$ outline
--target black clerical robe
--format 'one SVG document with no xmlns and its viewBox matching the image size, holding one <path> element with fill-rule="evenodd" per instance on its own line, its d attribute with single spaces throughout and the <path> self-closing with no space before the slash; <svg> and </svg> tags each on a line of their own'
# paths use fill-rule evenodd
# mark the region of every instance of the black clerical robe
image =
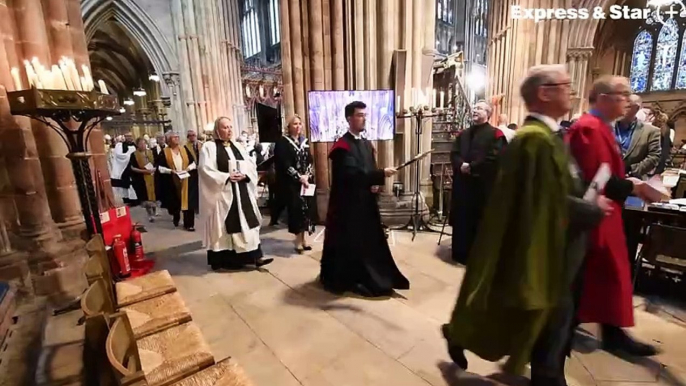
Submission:
<svg viewBox="0 0 686 386">
<path fill-rule="evenodd" d="M 348 132 L 334 144 L 329 155 L 332 169 L 332 179 L 324 242 L 320 279 L 325 288 L 333 292 L 340 293 L 350 290 L 370 296 L 381 296 L 390 295 L 393 289 L 409 289 L 409 282 L 399 270 L 394 261 L 383 230 L 376 194 L 371 191 L 372 185 L 384 185 L 384 171 L 376 167 L 373 145 L 365 139 L 357 139 Z"/>
<path fill-rule="evenodd" d="M 501 130 L 486 123 L 480 125 L 474 125 L 461 132 L 455 140 L 451 154 L 451 160 L 453 168 L 453 186 L 450 219 L 450 223 L 453 227 L 452 259 L 465 265 L 480 219 L 498 169 L 498 155 L 507 142 Z M 469 173 L 461 173 L 461 168 L 464 163 L 469 165 Z"/>
<path fill-rule="evenodd" d="M 153 165 L 155 162 L 153 154 L 151 150 L 147 150 L 145 151 L 136 151 L 131 155 L 129 165 L 129 170 L 131 178 L 131 184 L 137 196 L 137 202 L 156 201 L 155 186 L 155 175 L 142 173 L 132 169 L 146 170 L 146 165 L 148 164 Z"/>
<path fill-rule="evenodd" d="M 191 201 L 191 205 L 194 209 L 195 213 L 198 213 L 199 203 L 199 197 L 198 190 L 199 186 L 198 175 L 198 170 L 194 169 L 189 172 L 190 176 L 189 181 L 189 185 L 193 187 L 190 191 L 189 201 Z M 198 141 L 194 143 L 186 143 L 185 147 L 188 152 L 192 155 L 193 159 L 197 161 L 199 159 L 198 155 L 200 149 Z"/>
<path fill-rule="evenodd" d="M 193 202 L 191 197 L 198 195 L 198 186 L 193 186 L 189 183 L 190 177 L 182 180 L 175 174 L 160 173 L 159 168 L 166 168 L 177 171 L 173 161 L 172 150 L 168 146 L 157 156 L 158 176 L 158 182 L 159 190 L 156 191 L 157 198 L 161 201 L 162 207 L 167 209 L 171 213 L 176 213 L 180 211 L 196 211 L 197 201 Z M 182 170 L 185 170 L 192 164 L 197 162 L 186 148 L 180 146 L 180 153 L 183 159 Z"/>
</svg>

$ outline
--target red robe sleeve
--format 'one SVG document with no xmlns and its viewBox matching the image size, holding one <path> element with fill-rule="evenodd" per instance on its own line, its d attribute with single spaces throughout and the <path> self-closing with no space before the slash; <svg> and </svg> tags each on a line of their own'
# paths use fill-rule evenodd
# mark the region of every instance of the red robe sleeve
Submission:
<svg viewBox="0 0 686 386">
<path fill-rule="evenodd" d="M 577 122 L 569 131 L 567 138 L 571 152 L 581 172 L 582 177 L 586 182 L 590 182 L 594 177 L 601 164 L 604 163 L 612 164 L 612 154 L 610 153 L 600 130 L 604 130 L 604 127 L 597 127 L 597 125 L 581 122 Z"/>
</svg>

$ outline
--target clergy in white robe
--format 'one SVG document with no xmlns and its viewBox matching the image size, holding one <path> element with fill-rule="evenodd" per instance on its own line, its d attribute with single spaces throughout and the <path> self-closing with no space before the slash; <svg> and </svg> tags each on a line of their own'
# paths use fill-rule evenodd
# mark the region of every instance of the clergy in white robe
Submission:
<svg viewBox="0 0 686 386">
<path fill-rule="evenodd" d="M 260 244 L 260 230 L 262 219 L 257 203 L 257 187 L 258 177 L 256 165 L 248 155 L 247 151 L 241 144 L 234 142 L 235 134 L 229 118 L 222 117 L 215 121 L 215 140 L 204 144 L 200 150 L 199 165 L 200 217 L 204 226 L 203 245 L 208 249 L 208 264 L 213 270 L 226 269 L 241 269 L 249 265 L 258 267 L 271 263 L 274 259 L 264 259 Z"/>
<path fill-rule="evenodd" d="M 126 203 L 137 198 L 131 184 L 128 166 L 132 154 L 137 150 L 131 133 L 127 133 L 124 137 L 124 141 L 118 142 L 115 146 L 111 163 L 111 170 L 110 176 L 113 189 L 116 198 Z"/>
</svg>

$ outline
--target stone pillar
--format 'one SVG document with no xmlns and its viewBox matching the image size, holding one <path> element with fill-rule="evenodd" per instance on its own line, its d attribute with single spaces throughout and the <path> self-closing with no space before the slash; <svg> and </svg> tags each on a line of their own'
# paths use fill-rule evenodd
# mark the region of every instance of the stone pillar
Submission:
<svg viewBox="0 0 686 386">
<path fill-rule="evenodd" d="M 68 151 L 67 147 L 59 135 L 50 127 L 36 120 L 30 120 L 40 158 L 46 189 L 53 218 L 57 225 L 62 231 L 75 236 L 85 227 L 81 211 L 75 180 L 70 161 L 65 157 Z M 18 35 L 24 58 L 36 58 L 47 68 L 58 61 L 51 58 L 51 47 L 48 41 L 45 18 L 54 26 L 65 22 L 54 18 L 66 16 L 66 7 L 64 2 L 58 1 L 46 2 L 50 7 L 45 10 L 46 15 L 44 20 L 44 12 L 39 0 L 15 0 L 14 7 Z M 55 52 L 69 54 L 71 50 L 69 35 L 59 31 L 50 39 L 54 42 Z"/>
<path fill-rule="evenodd" d="M 291 44 L 291 21 L 289 15 L 289 10 L 290 2 L 287 0 L 282 0 L 280 5 L 281 56 L 283 84 L 282 105 L 282 114 L 288 117 L 294 114 L 294 90 L 292 69 Z"/>
</svg>

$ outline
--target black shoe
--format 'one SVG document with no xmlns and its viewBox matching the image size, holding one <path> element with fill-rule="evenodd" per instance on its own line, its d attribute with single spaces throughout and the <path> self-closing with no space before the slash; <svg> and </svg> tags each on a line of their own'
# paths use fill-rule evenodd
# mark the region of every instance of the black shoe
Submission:
<svg viewBox="0 0 686 386">
<path fill-rule="evenodd" d="M 305 251 L 311 251 L 312 249 L 312 247 L 310 246 L 303 246 L 302 250 L 303 249 Z"/>
<path fill-rule="evenodd" d="M 269 264 L 273 262 L 274 260 L 273 258 L 269 258 L 263 259 L 265 258 L 261 259 L 260 259 L 255 262 L 255 266 L 258 268 Z"/>
<path fill-rule="evenodd" d="M 449 338 L 448 330 L 449 326 L 446 324 L 442 326 L 442 333 L 447 342 L 449 355 L 453 362 L 461 369 L 466 371 L 468 367 L 468 361 L 464 353 L 464 349 L 460 347 L 455 345 L 451 345 Z"/>
<path fill-rule="evenodd" d="M 173 224 L 175 228 L 179 226 L 179 222 L 178 221 L 174 221 L 176 222 L 173 222 Z"/>
<path fill-rule="evenodd" d="M 639 342 L 630 337 L 622 328 L 606 325 L 602 325 L 602 331 L 603 349 L 609 352 L 618 352 L 637 357 L 648 357 L 656 355 L 659 352 L 655 346 Z"/>
</svg>

